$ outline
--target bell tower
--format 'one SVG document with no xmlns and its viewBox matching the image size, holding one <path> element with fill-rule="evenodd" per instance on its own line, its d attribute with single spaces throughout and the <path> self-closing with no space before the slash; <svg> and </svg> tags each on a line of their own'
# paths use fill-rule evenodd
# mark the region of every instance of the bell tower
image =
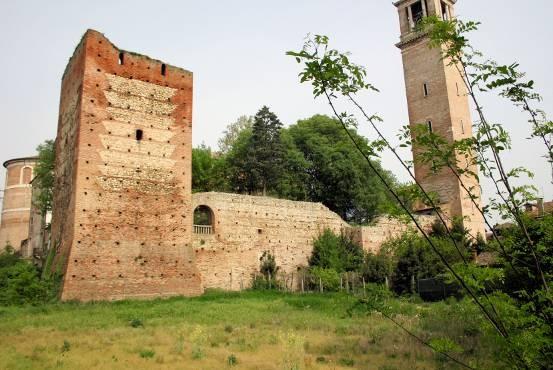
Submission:
<svg viewBox="0 0 553 370">
<path fill-rule="evenodd" d="M 469 102 L 464 82 L 455 66 L 448 65 L 448 61 L 441 59 L 440 48 L 429 48 L 429 36 L 425 32 L 416 29 L 417 22 L 428 16 L 436 16 L 445 20 L 453 18 L 456 0 L 401 0 L 394 3 L 398 10 L 400 22 L 401 38 L 397 45 L 402 54 L 410 126 L 424 124 L 431 131 L 451 142 L 472 136 L 472 122 L 470 114 Z M 485 231 L 483 218 L 457 178 L 448 167 L 434 174 L 428 166 L 417 161 L 417 155 L 421 149 L 414 146 L 413 151 L 416 178 L 426 191 L 437 194 L 439 199 L 438 206 L 448 217 L 461 217 L 465 226 L 474 237 L 479 233 L 484 237 Z M 480 203 L 480 185 L 476 179 L 467 175 L 461 175 L 465 187 L 478 197 Z M 420 206 L 419 212 L 434 211 L 426 206 Z M 477 172 L 475 168 L 470 169 Z"/>
</svg>

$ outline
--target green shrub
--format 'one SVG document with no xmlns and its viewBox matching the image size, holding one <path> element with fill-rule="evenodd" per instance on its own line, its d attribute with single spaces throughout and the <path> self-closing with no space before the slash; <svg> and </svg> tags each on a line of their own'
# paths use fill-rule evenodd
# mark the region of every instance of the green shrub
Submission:
<svg viewBox="0 0 553 370">
<path fill-rule="evenodd" d="M 321 283 L 322 283 L 324 291 L 339 291 L 340 287 L 340 274 L 336 270 L 332 269 L 327 269 L 318 267 L 314 267 L 310 269 L 311 275 L 311 281 L 309 282 L 312 289 L 319 289 Z"/>
<path fill-rule="evenodd" d="M 319 267 L 325 269 L 332 269 L 338 272 L 354 271 L 358 271 L 363 264 L 364 254 L 363 249 L 345 234 L 337 235 L 327 228 L 314 242 L 314 246 L 312 254 L 309 260 L 310 267 Z"/>
<path fill-rule="evenodd" d="M 22 259 L 9 248 L 4 253 L 0 254 L 0 305 L 15 305 L 30 304 L 35 305 L 48 302 L 56 298 L 56 285 L 53 280 L 41 280 L 39 272 L 37 268 L 29 262 Z"/>
<path fill-rule="evenodd" d="M 365 256 L 364 262 L 361 268 L 361 272 L 366 282 L 377 283 L 381 284 L 385 283 L 386 279 L 391 277 L 393 273 L 393 263 L 392 258 L 385 253 L 381 253 L 377 254 L 367 253 Z"/>
<path fill-rule="evenodd" d="M 353 367 L 355 365 L 355 361 L 353 359 L 347 358 L 342 358 L 337 362 L 341 365 L 349 367 Z"/>
<path fill-rule="evenodd" d="M 153 358 L 155 355 L 155 351 L 150 349 L 144 349 L 140 351 L 139 354 L 141 358 Z"/>
<path fill-rule="evenodd" d="M 234 354 L 231 354 L 227 359 L 227 363 L 229 366 L 233 366 L 237 364 L 238 363 L 237 358 Z"/>
<path fill-rule="evenodd" d="M 144 327 L 142 326 L 144 326 L 142 321 L 140 319 L 136 318 L 135 318 L 130 321 L 130 326 L 134 328 Z"/>
<path fill-rule="evenodd" d="M 203 348 L 197 347 L 192 349 L 192 359 L 198 360 L 203 358 L 204 357 L 204 353 L 202 349 Z"/>
<path fill-rule="evenodd" d="M 273 277 L 269 278 L 262 275 L 254 275 L 251 287 L 252 290 L 274 290 L 278 288 L 278 282 L 274 280 L 274 278 Z"/>
</svg>

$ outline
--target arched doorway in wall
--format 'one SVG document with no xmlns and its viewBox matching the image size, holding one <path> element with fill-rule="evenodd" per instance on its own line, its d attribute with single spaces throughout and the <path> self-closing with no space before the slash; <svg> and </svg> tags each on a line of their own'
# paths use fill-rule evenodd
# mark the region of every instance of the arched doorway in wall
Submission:
<svg viewBox="0 0 553 370">
<path fill-rule="evenodd" d="M 214 234 L 214 214 L 210 207 L 204 205 L 200 205 L 194 209 L 194 225 L 193 229 L 195 234 Z"/>
</svg>

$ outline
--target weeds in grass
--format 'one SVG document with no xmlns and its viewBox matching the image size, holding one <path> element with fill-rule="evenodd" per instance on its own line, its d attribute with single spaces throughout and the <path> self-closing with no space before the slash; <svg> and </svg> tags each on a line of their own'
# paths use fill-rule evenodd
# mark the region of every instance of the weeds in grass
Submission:
<svg viewBox="0 0 553 370">
<path fill-rule="evenodd" d="M 205 355 L 201 347 L 197 347 L 192 349 L 192 359 L 196 360 L 200 360 L 200 359 L 204 358 Z"/>
<path fill-rule="evenodd" d="M 355 365 L 355 361 L 353 359 L 349 358 L 343 358 L 339 359 L 338 363 L 341 365 L 349 367 L 353 367 Z"/>
<path fill-rule="evenodd" d="M 64 347 L 72 354 L 63 356 L 63 366 L 67 368 L 91 368 L 100 366 L 99 359 L 107 359 L 108 367 L 141 362 L 140 349 L 155 349 L 157 353 L 150 358 L 151 368 L 161 360 L 167 368 L 182 367 L 182 362 L 190 361 L 184 368 L 197 369 L 218 358 L 220 368 L 230 367 L 227 363 L 230 353 L 240 357 L 238 368 L 254 359 L 261 368 L 297 369 L 333 366 L 346 368 L 347 364 L 339 365 L 341 358 L 355 360 L 354 368 L 372 368 L 382 370 L 418 368 L 452 367 L 414 341 L 409 340 L 380 314 L 350 313 L 348 309 L 354 304 L 354 297 L 336 294 L 293 295 L 267 291 L 234 293 L 212 292 L 198 298 L 173 298 L 164 300 L 85 304 L 61 303 L 42 307 L 1 307 L 5 313 L 0 321 L 0 330 L 9 346 L 0 346 L 0 368 L 54 368 Z M 491 361 L 496 345 L 491 338 L 486 337 L 468 301 L 414 304 L 404 299 L 391 298 L 387 303 L 391 311 L 415 332 L 425 338 L 448 338 L 466 350 L 458 356 L 480 368 L 502 368 Z M 64 339 L 79 338 L 81 346 L 73 342 L 62 347 Z M 151 322 L 156 324 L 141 331 L 134 328 Z M 43 339 L 48 336 L 56 346 L 49 346 Z M 126 352 L 125 347 L 137 343 L 133 350 Z M 208 309 L 219 315 L 204 315 Z M 266 355 L 265 347 L 271 347 L 270 357 Z M 219 312 L 223 302 L 226 311 Z M 232 333 L 226 328 L 232 324 Z M 191 361 L 190 356 L 198 361 Z"/>
<path fill-rule="evenodd" d="M 227 364 L 230 366 L 235 366 L 238 362 L 237 357 L 233 354 L 231 354 L 227 359 Z"/>
<path fill-rule="evenodd" d="M 139 328 L 144 327 L 143 323 L 140 319 L 136 318 L 135 318 L 130 321 L 130 326 L 134 328 Z"/>
<path fill-rule="evenodd" d="M 155 351 L 150 349 L 142 349 L 144 350 L 140 350 L 139 353 L 140 357 L 143 358 L 147 359 L 152 358 L 155 356 Z"/>
<path fill-rule="evenodd" d="M 173 347 L 173 353 L 181 356 L 184 350 L 184 336 L 181 334 L 180 333 Z"/>
<path fill-rule="evenodd" d="M 64 340 L 63 344 L 61 348 L 61 353 L 65 353 L 70 351 L 71 347 L 71 345 L 69 341 L 68 340 Z"/>
<path fill-rule="evenodd" d="M 227 332 L 228 333 L 232 333 L 233 331 L 233 327 L 230 325 L 226 325 L 224 329 L 226 333 Z"/>
<path fill-rule="evenodd" d="M 196 326 L 190 335 L 190 339 L 192 346 L 192 358 L 196 360 L 204 358 L 205 354 L 203 348 L 207 341 L 207 336 L 201 326 Z"/>
<path fill-rule="evenodd" d="M 291 370 L 299 370 L 303 369 L 304 365 L 304 360 L 305 354 L 304 347 L 305 339 L 304 337 L 293 332 L 286 333 L 281 333 L 279 337 L 280 341 L 283 351 L 283 355 L 282 364 L 284 369 Z"/>
</svg>

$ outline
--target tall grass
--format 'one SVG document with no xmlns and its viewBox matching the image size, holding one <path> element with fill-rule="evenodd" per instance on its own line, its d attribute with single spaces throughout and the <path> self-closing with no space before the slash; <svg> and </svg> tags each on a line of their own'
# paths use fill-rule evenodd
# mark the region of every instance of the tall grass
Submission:
<svg viewBox="0 0 553 370">
<path fill-rule="evenodd" d="M 343 294 L 313 294 L 297 295 L 268 291 L 252 291 L 237 293 L 211 291 L 200 297 L 192 298 L 174 298 L 150 301 L 130 301 L 91 303 L 59 303 L 33 307 L 0 307 L 0 369 L 59 368 L 152 368 L 222 369 L 229 366 L 229 357 L 239 358 L 238 367 L 242 369 L 278 369 L 357 368 L 420 368 L 428 369 L 440 367 L 455 368 L 415 342 L 382 316 L 356 308 L 357 298 Z M 494 344 L 486 342 L 477 326 L 461 316 L 469 314 L 463 302 L 424 304 L 393 298 L 387 302 L 402 323 L 426 337 L 447 337 L 470 349 L 470 353 L 457 353 L 465 359 L 485 365 Z M 70 350 L 60 351 L 69 342 Z"/>
</svg>

